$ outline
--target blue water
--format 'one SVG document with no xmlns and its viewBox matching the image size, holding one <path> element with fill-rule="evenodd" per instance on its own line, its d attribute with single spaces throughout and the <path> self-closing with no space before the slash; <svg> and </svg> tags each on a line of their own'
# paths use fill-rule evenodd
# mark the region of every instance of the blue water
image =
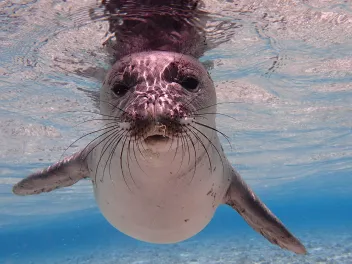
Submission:
<svg viewBox="0 0 352 264">
<path fill-rule="evenodd" d="M 7 226 L 1 230 L 1 239 L 5 242 L 0 249 L 1 263 L 351 263 L 352 245 L 352 224 L 351 195 L 341 194 L 338 190 L 320 191 L 325 186 L 312 179 L 297 182 L 280 188 L 290 188 L 285 195 L 278 197 L 275 193 L 283 191 L 273 187 L 269 192 L 259 192 L 264 201 L 301 240 L 306 246 L 309 253 L 305 256 L 297 256 L 271 245 L 267 241 L 257 234 L 232 210 L 224 206 L 220 207 L 211 223 L 199 234 L 190 240 L 172 245 L 153 245 L 135 240 L 120 233 L 109 225 L 96 208 L 56 215 L 27 217 L 21 224 Z M 349 175 L 324 175 L 325 180 L 343 181 Z"/>
<path fill-rule="evenodd" d="M 101 46 L 106 30 L 104 23 L 85 23 L 84 15 L 77 16 L 77 10 L 96 2 L 92 0 L 83 3 L 36 1 L 17 2 L 13 1 L 0 2 L 0 253 L 0 263 L 12 264 L 41 263 L 131 264 L 214 263 L 262 263 L 334 263 L 345 264 L 352 263 L 352 5 L 349 1 L 295 1 L 295 5 L 281 1 L 244 1 L 235 6 L 229 1 L 209 2 L 207 7 L 215 13 L 221 11 L 220 21 L 234 21 L 242 25 L 234 31 L 223 29 L 222 36 L 235 33 L 228 41 L 206 53 L 201 61 L 212 61 L 210 72 L 216 86 L 219 102 L 237 102 L 219 105 L 219 112 L 233 116 L 237 122 L 220 115 L 217 120 L 218 128 L 230 137 L 232 148 L 223 140 L 223 146 L 231 162 L 267 205 L 302 242 L 307 247 L 308 255 L 299 256 L 272 245 L 251 229 L 233 209 L 223 206 L 219 208 L 210 224 L 200 233 L 187 241 L 170 245 L 153 245 L 127 237 L 109 225 L 97 208 L 89 181 L 83 181 L 71 187 L 38 196 L 18 197 L 11 193 L 12 185 L 31 172 L 57 161 L 63 153 L 73 153 L 89 141 L 82 140 L 65 152 L 69 144 L 95 126 L 90 123 L 77 127 L 73 125 L 87 118 L 85 111 L 97 111 L 95 96 L 101 84 L 101 75 L 108 67 L 108 55 Z M 94 78 L 85 76 L 87 69 L 94 72 Z"/>
</svg>

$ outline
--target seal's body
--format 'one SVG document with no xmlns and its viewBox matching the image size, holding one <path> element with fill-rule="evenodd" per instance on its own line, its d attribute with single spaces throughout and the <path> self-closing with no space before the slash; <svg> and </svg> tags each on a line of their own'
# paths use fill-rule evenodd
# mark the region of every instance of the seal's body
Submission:
<svg viewBox="0 0 352 264">
<path fill-rule="evenodd" d="M 124 52 L 117 48 L 117 60 L 105 78 L 100 95 L 101 102 L 100 109 L 105 125 L 98 137 L 81 151 L 42 171 L 31 175 L 14 186 L 14 193 L 21 195 L 36 194 L 71 185 L 83 178 L 91 178 L 93 185 L 96 199 L 100 209 L 109 222 L 124 233 L 141 240 L 157 243 L 171 243 L 184 240 L 194 235 L 204 228 L 211 219 L 218 205 L 223 203 L 232 206 L 257 231 L 273 243 L 297 253 L 305 253 L 305 248 L 282 224 L 247 186 L 228 161 L 221 147 L 215 124 L 216 102 L 215 88 L 209 75 L 200 62 L 194 57 L 197 52 L 181 53 L 183 45 L 172 46 L 169 51 L 164 50 L 171 42 L 154 50 L 149 45 L 127 55 L 120 55 Z M 141 10 L 150 10 L 144 5 L 157 3 L 158 8 L 166 8 L 157 1 L 144 0 Z M 145 35 L 137 35 L 134 23 L 132 29 L 125 28 L 123 32 L 133 32 L 139 37 Z M 191 12 L 196 12 L 195 6 L 186 1 L 185 8 L 192 7 Z M 191 50 L 197 50 L 193 42 Z M 125 1 L 113 1 L 120 4 Z"/>
<path fill-rule="evenodd" d="M 94 150 L 95 154 L 89 166 L 92 173 L 98 167 L 95 189 L 95 194 L 100 208 L 108 220 L 120 230 L 136 238 L 150 242 L 167 243 L 180 241 L 192 236 L 205 227 L 211 219 L 217 206 L 221 203 L 230 183 L 227 162 L 223 167 L 222 162 L 227 160 L 223 153 L 215 130 L 199 128 L 198 122 L 204 126 L 215 127 L 214 115 L 206 119 L 202 118 L 202 107 L 206 103 L 209 108 L 203 109 L 207 112 L 215 111 L 216 98 L 212 82 L 201 64 L 192 57 L 170 52 L 149 52 L 134 54 L 114 65 L 101 91 L 102 101 L 117 102 L 112 104 L 102 104 L 101 108 L 103 115 L 118 115 L 125 130 L 121 131 L 121 142 L 113 152 L 112 161 L 107 161 L 111 151 L 107 150 L 104 157 L 100 160 L 104 147 L 102 143 Z M 136 85 L 117 100 L 121 83 L 127 83 L 131 75 Z M 131 129 L 137 132 L 124 138 L 123 133 Z M 115 174 L 110 181 L 109 169 Z M 110 92 L 115 83 L 115 93 Z M 193 77 L 194 87 L 190 84 Z M 140 65 L 146 66 L 143 71 Z M 188 78 L 188 83 L 182 83 Z M 134 73 L 133 68 L 138 69 Z"/>
</svg>

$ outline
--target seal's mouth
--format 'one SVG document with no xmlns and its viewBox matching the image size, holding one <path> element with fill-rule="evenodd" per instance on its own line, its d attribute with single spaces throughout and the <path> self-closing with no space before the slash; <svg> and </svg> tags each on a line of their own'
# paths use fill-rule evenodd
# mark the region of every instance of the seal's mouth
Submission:
<svg viewBox="0 0 352 264">
<path fill-rule="evenodd" d="M 155 135 L 151 135 L 145 138 L 144 140 L 146 144 L 151 145 L 155 144 L 156 143 L 166 143 L 168 142 L 170 138 L 167 136 L 156 134 Z"/>
<path fill-rule="evenodd" d="M 144 142 L 148 145 L 152 145 L 162 143 L 166 143 L 168 142 L 170 138 L 167 133 L 168 131 L 168 130 L 167 126 L 163 124 L 157 123 L 158 124 L 154 125 L 150 132 L 147 134 L 144 140 Z"/>
</svg>

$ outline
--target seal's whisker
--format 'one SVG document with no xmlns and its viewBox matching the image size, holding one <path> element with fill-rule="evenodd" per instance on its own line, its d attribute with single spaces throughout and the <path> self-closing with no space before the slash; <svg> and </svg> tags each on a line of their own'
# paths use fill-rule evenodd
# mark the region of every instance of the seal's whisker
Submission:
<svg viewBox="0 0 352 264">
<path fill-rule="evenodd" d="M 116 124 L 114 124 L 114 125 L 106 127 L 105 125 L 103 128 L 102 128 L 86 134 L 80 137 L 73 142 L 65 149 L 63 153 L 60 157 L 60 161 L 62 159 L 67 150 L 80 140 L 88 136 L 96 133 L 101 132 L 107 129 L 114 128 L 116 128 Z M 88 144 L 87 145 L 84 149 L 85 150 L 95 139 L 89 142 L 91 143 Z M 96 138 L 98 138 L 103 135 L 101 135 Z"/>
<path fill-rule="evenodd" d="M 175 139 L 174 134 L 171 138 L 172 141 L 171 141 L 168 151 L 169 153 L 171 149 Z M 176 147 L 177 149 L 178 146 L 178 142 Z M 175 158 L 174 156 L 174 158 L 173 161 Z"/>
<path fill-rule="evenodd" d="M 186 143 L 184 136 L 181 134 L 179 137 L 181 141 L 182 155 L 182 157 L 184 157 L 186 152 L 186 145 L 187 141 Z M 182 161 L 183 163 L 183 158 Z"/>
<path fill-rule="evenodd" d="M 120 153 L 120 165 L 122 176 L 126 184 L 126 185 L 131 192 L 132 192 L 132 191 L 127 182 L 126 179 L 123 167 L 123 152 L 124 148 L 127 138 L 125 135 L 125 141 L 124 139 L 123 143 Z"/>
<path fill-rule="evenodd" d="M 130 157 L 131 159 L 130 152 L 130 148 L 131 138 L 129 138 L 128 145 L 127 156 L 126 154 L 128 168 L 130 175 L 131 178 L 135 186 L 137 187 L 136 183 L 131 172 L 130 163 Z"/>
<path fill-rule="evenodd" d="M 205 145 L 198 135 L 196 134 L 198 133 L 196 133 L 190 129 L 190 130 L 197 139 L 200 144 L 201 144 L 204 149 L 209 161 L 210 169 L 211 172 L 212 170 L 212 164 L 210 156 L 208 151 L 207 150 L 207 146 L 205 146 Z M 192 125 L 191 127 L 193 127 Z"/>
<path fill-rule="evenodd" d="M 119 105 L 116 105 L 108 101 L 105 101 L 100 99 L 100 102 L 106 103 L 112 106 L 114 108 L 111 110 L 115 110 L 115 109 L 119 110 L 124 113 L 128 113 L 127 112 L 119 107 L 117 106 Z"/>
<path fill-rule="evenodd" d="M 224 170 L 224 166 L 223 157 L 221 155 L 219 150 L 218 149 L 210 139 L 201 131 L 194 126 L 190 125 L 191 127 L 197 131 L 202 135 L 203 135 L 203 137 L 207 139 L 212 146 L 214 147 L 220 158 L 223 168 Z"/>
<path fill-rule="evenodd" d="M 182 155 L 180 167 L 182 166 L 185 154 L 185 144 L 184 139 L 181 134 L 179 137 L 178 135 L 178 141 L 177 143 L 178 145 L 180 140 L 181 142 L 181 150 L 182 152 L 181 155 L 182 153 L 181 157 Z"/>
<path fill-rule="evenodd" d="M 121 134 L 121 135 L 116 141 L 113 147 L 112 147 L 105 166 L 107 166 L 107 163 L 109 163 L 109 173 L 110 179 L 113 184 L 115 184 L 112 178 L 111 171 L 111 162 L 116 150 L 116 149 L 121 141 L 124 137 L 127 132 L 128 134 L 128 130 Z M 126 178 L 123 178 L 125 182 L 128 189 L 130 189 L 125 179 Z"/>
<path fill-rule="evenodd" d="M 128 142 L 127 157 L 127 162 L 130 175 L 134 183 L 134 181 L 133 176 L 131 171 L 130 164 L 130 159 L 132 162 L 131 153 L 131 142 L 132 140 L 130 136 Z"/>
<path fill-rule="evenodd" d="M 197 95 L 193 96 L 187 103 L 186 101 L 185 107 L 189 107 L 187 106 L 191 105 L 192 102 L 196 99 L 197 99 Z"/>
<path fill-rule="evenodd" d="M 61 113 L 85 113 L 96 114 L 104 117 L 119 118 L 116 116 L 103 114 L 99 112 L 89 111 L 75 111 L 71 110 L 69 111 L 65 111 Z"/>
<path fill-rule="evenodd" d="M 143 158 L 143 159 L 147 159 L 146 158 L 143 153 L 140 147 L 140 145 L 144 146 L 143 145 L 142 141 L 141 143 L 138 137 L 135 142 L 136 142 L 137 147 L 140 153 Z"/>
<path fill-rule="evenodd" d="M 191 136 L 186 132 L 186 134 L 188 137 L 193 147 L 194 153 L 194 164 L 193 175 L 192 175 L 190 183 L 191 183 L 193 179 L 195 176 L 196 171 L 197 167 L 197 153 L 196 149 L 195 144 L 193 141 Z M 190 128 L 186 127 L 190 132 L 192 132 Z"/>
<path fill-rule="evenodd" d="M 141 171 L 146 175 L 147 175 L 143 169 L 142 168 L 139 162 L 135 152 L 135 145 L 139 144 L 138 143 L 135 139 L 135 144 L 132 144 L 132 148 L 136 162 Z"/>
<path fill-rule="evenodd" d="M 218 105 L 225 104 L 235 104 L 244 103 L 239 101 L 237 102 L 222 102 L 209 105 L 208 106 L 196 109 L 195 112 L 198 112 L 205 109 Z"/>
<path fill-rule="evenodd" d="M 143 148 L 143 151 L 147 151 L 147 149 L 145 147 L 145 141 L 144 140 L 140 140 L 142 148 Z M 142 139 L 142 137 L 138 138 L 141 139 Z"/>
<path fill-rule="evenodd" d="M 110 119 L 90 119 L 83 121 L 79 123 L 72 127 L 78 127 L 78 126 L 88 122 L 97 121 L 114 121 L 106 124 L 104 124 L 104 126 L 116 123 L 119 121 L 116 119 L 112 119 L 112 118 Z"/>
<path fill-rule="evenodd" d="M 177 175 L 182 167 L 183 161 L 184 160 L 184 156 L 182 152 L 180 165 L 176 173 Z M 178 149 L 180 137 L 177 137 L 177 147 L 175 153 L 174 160 L 178 151 Z M 183 143 L 181 143 L 182 151 L 183 151 Z"/>
<path fill-rule="evenodd" d="M 189 153 L 188 154 L 188 166 L 190 163 L 190 153 L 189 142 L 186 137 L 187 135 L 187 132 L 185 131 L 184 131 L 186 134 L 186 135 L 183 135 L 182 137 L 184 142 L 187 143 L 187 152 L 185 148 L 185 152 Z"/>
<path fill-rule="evenodd" d="M 110 147 L 110 143 L 112 142 L 122 134 L 119 133 L 123 130 L 118 130 L 120 131 L 113 132 L 104 139 L 104 142 L 107 138 L 107 140 L 103 146 L 101 152 L 101 154 L 96 167 L 95 178 L 96 180 L 96 176 L 99 168 L 99 165 L 105 153 L 109 148 Z M 102 182 L 103 182 L 103 178 L 105 173 L 105 169 L 106 165 L 104 167 L 103 173 L 103 177 L 99 180 Z"/>
<path fill-rule="evenodd" d="M 177 136 L 177 141 L 175 153 L 173 158 L 172 163 L 174 161 L 176 157 L 178 152 L 179 144 L 178 145 L 179 141 L 179 139 Z M 172 142 L 171 143 L 168 151 L 170 151 L 172 144 L 174 141 L 174 137 L 172 137 Z"/>
<path fill-rule="evenodd" d="M 126 131 L 121 134 L 117 135 L 112 142 L 112 146 L 111 146 L 109 154 L 107 159 L 106 160 L 104 167 L 104 173 L 109 162 L 109 175 L 110 181 L 114 184 L 116 183 L 112 180 L 111 167 L 111 161 L 115 153 L 116 149 L 117 148 L 119 143 L 123 137 L 123 134 L 128 132 Z"/>
<path fill-rule="evenodd" d="M 97 137 L 90 141 L 89 145 L 88 143 L 87 146 L 82 150 L 84 151 L 89 148 L 90 145 L 92 144 L 98 139 L 109 133 L 114 130 L 120 128 L 117 126 L 115 127 L 111 127 L 111 129 L 101 134 Z M 85 160 L 93 150 L 104 141 L 105 141 L 106 137 L 105 138 L 98 143 L 99 144 L 94 144 L 94 145 L 88 152 L 84 158 Z"/>
<path fill-rule="evenodd" d="M 238 121 L 237 119 L 229 115 L 221 113 L 216 113 L 218 112 L 212 113 L 203 113 L 203 112 L 200 114 L 192 114 L 195 116 L 210 115 L 219 115 L 227 117 L 232 119 L 236 121 Z"/>
<path fill-rule="evenodd" d="M 187 129 L 183 129 L 182 137 L 183 141 L 184 149 L 184 152 L 181 154 L 186 155 L 185 153 L 189 154 L 188 155 L 188 160 L 187 165 L 189 166 L 191 162 L 191 158 L 190 141 L 193 145 L 193 141 L 191 141 L 191 139 L 186 130 Z"/>
<path fill-rule="evenodd" d="M 232 145 L 229 139 L 231 138 L 219 130 L 215 128 L 209 126 L 196 121 L 194 121 L 194 123 L 204 127 L 212 130 L 219 133 L 226 139 L 229 144 L 232 150 Z"/>
<path fill-rule="evenodd" d="M 115 133 L 114 132 L 113 138 L 109 139 L 109 144 L 106 148 L 102 153 L 100 157 L 100 158 L 101 159 L 106 151 L 116 141 L 118 141 L 119 138 L 123 136 L 121 135 L 125 132 L 120 133 L 121 131 L 121 130 Z M 110 157 L 110 155 L 113 155 L 114 153 L 115 152 L 111 151 L 110 152 L 104 166 L 102 177 L 103 178 L 99 181 L 103 182 L 103 180 L 105 173 L 106 167 Z M 110 177 L 111 179 L 111 173 L 109 169 Z M 100 160 L 99 159 L 98 165 L 100 162 Z"/>
<path fill-rule="evenodd" d="M 146 158 L 141 150 L 139 146 L 140 144 L 139 145 L 140 141 L 140 138 L 137 137 L 137 135 L 135 135 L 134 138 L 135 141 L 137 146 L 140 153 L 143 158 L 143 159 L 147 159 Z"/>
</svg>

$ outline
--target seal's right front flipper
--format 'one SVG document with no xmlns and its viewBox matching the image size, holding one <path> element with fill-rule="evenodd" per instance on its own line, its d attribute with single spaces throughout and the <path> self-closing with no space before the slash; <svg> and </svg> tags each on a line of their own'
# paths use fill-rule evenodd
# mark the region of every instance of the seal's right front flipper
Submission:
<svg viewBox="0 0 352 264">
<path fill-rule="evenodd" d="M 225 203 L 229 205 L 237 211 L 251 227 L 261 234 L 272 243 L 289 250 L 299 254 L 306 254 L 306 250 L 299 240 L 291 234 L 281 222 L 265 205 L 247 185 L 235 170 L 231 170 L 231 183 L 225 198 Z"/>
<path fill-rule="evenodd" d="M 81 151 L 68 157 L 61 161 L 56 163 L 41 171 L 33 174 L 27 177 L 16 184 L 13 188 L 13 193 L 20 195 L 29 195 L 38 194 L 44 192 L 49 192 L 55 189 L 70 186 L 82 179 L 89 177 L 89 173 L 87 165 L 85 161 L 85 155 L 83 155 Z"/>
</svg>

